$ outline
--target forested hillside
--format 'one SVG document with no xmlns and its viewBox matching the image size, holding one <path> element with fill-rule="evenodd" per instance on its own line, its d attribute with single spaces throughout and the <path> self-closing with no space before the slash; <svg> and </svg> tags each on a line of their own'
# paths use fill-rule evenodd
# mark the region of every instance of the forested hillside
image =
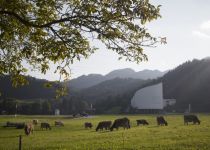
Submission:
<svg viewBox="0 0 210 150">
<path fill-rule="evenodd" d="M 99 113 L 114 112 L 119 113 L 125 111 L 130 105 L 130 100 L 136 90 L 138 89 L 144 84 L 150 81 L 151 80 L 132 79 L 130 78 L 126 79 L 116 78 L 114 79 L 105 81 L 99 84 L 83 90 L 75 92 L 70 93 L 70 99 L 76 100 L 80 100 L 90 103 L 88 104 L 93 104 L 94 108 L 96 108 L 96 112 Z"/>
<path fill-rule="evenodd" d="M 210 112 L 210 59 L 206 58 L 207 59 L 189 61 L 168 72 L 162 77 L 155 79 L 151 80 L 147 80 L 128 78 L 116 78 L 108 80 L 103 81 L 93 86 L 84 89 L 76 90 L 72 87 L 69 91 L 69 95 L 62 97 L 57 101 L 54 100 L 55 94 L 55 88 L 45 88 L 44 85 L 48 81 L 34 78 L 28 76 L 29 85 L 21 87 L 17 89 L 11 87 L 11 83 L 9 80 L 9 76 L 4 76 L 0 77 L 0 90 L 2 94 L 0 99 L 4 100 L 10 98 L 27 101 L 31 100 L 34 102 L 28 102 L 23 105 L 22 113 L 25 111 L 29 113 L 31 112 L 27 110 L 37 110 L 41 109 L 44 113 L 51 113 L 53 108 L 59 108 L 62 114 L 71 114 L 77 112 L 81 112 L 91 108 L 92 105 L 96 112 L 97 113 L 118 113 L 129 112 L 130 105 L 130 101 L 136 91 L 144 87 L 155 84 L 161 82 L 163 83 L 163 92 L 164 98 L 168 99 L 172 98 L 177 100 L 177 102 L 174 106 L 166 108 L 167 111 L 175 110 L 177 112 L 183 112 L 187 109 L 189 104 L 191 104 L 192 112 Z M 12 103 L 9 102 L 13 102 L 9 100 L 7 104 L 6 101 L 1 101 L 2 111 L 5 105 L 6 106 L 14 108 L 17 100 Z M 50 109 L 46 112 L 44 112 L 43 107 Z M 49 107 L 46 105 L 50 105 Z"/>
<path fill-rule="evenodd" d="M 194 112 L 210 112 L 210 62 L 210 58 L 205 58 L 207 59 L 189 61 L 179 66 L 173 70 L 164 75 L 162 79 L 164 90 L 164 97 L 167 98 L 173 98 L 178 99 L 176 105 L 172 108 L 178 111 L 183 111 L 187 109 L 189 104 L 191 104 L 192 110 Z"/>
<path fill-rule="evenodd" d="M 32 99 L 43 98 L 48 99 L 55 98 L 55 87 L 58 87 L 58 85 L 54 84 L 52 85 L 55 85 L 50 88 L 45 87 L 45 84 L 50 82 L 49 81 L 35 78 L 31 77 L 27 77 L 27 79 L 29 82 L 29 84 L 15 88 L 16 87 L 12 87 L 12 82 L 11 84 L 10 76 L 6 75 L 4 76 L 0 76 L 0 87 L 1 97 L 4 98 L 9 98 L 26 99 Z"/>
<path fill-rule="evenodd" d="M 143 84 L 150 81 L 150 80 L 133 79 L 129 78 L 125 79 L 117 78 L 110 80 L 105 81 L 98 84 L 89 88 L 81 90 L 74 90 L 74 88 L 71 88 L 68 95 L 64 97 L 61 97 L 57 100 L 54 99 L 55 95 L 55 88 L 46 88 L 44 85 L 49 82 L 46 80 L 42 80 L 30 77 L 27 77 L 29 81 L 29 85 L 17 88 L 13 88 L 9 79 L 9 76 L 1 77 L 0 83 L 1 83 L 0 87 L 1 89 L 2 95 L 0 99 L 0 110 L 8 112 L 10 114 L 14 114 L 16 110 L 16 104 L 18 104 L 18 112 L 22 114 L 52 114 L 55 108 L 59 108 L 62 114 L 69 114 L 81 112 L 85 111 L 90 108 L 91 103 L 96 110 L 96 113 L 119 113 L 125 111 L 125 109 L 129 107 L 130 103 L 130 99 L 135 91 Z"/>
</svg>

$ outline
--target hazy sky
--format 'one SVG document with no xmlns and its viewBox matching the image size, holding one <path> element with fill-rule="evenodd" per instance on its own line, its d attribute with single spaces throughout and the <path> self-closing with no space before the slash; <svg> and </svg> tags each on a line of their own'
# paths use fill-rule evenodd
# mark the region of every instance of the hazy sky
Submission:
<svg viewBox="0 0 210 150">
<path fill-rule="evenodd" d="M 80 75 L 94 73 L 105 74 L 113 70 L 123 68 L 131 68 L 137 71 L 148 69 L 157 69 L 162 71 L 166 70 L 171 69 L 184 62 L 195 58 L 200 59 L 210 56 L 210 0 L 152 0 L 151 2 L 154 4 L 158 4 L 162 5 L 161 12 L 162 18 L 147 24 L 148 29 L 155 35 L 165 37 L 167 37 L 167 45 L 159 45 L 155 48 L 145 48 L 144 52 L 148 55 L 149 61 L 138 64 L 131 62 L 127 62 L 123 60 L 118 61 L 118 55 L 114 52 L 110 50 L 107 50 L 104 46 L 99 43 L 95 42 L 93 43 L 100 49 L 96 53 L 89 57 L 89 59 L 74 63 L 71 67 L 72 77 L 73 78 L 80 76 Z M 53 74 L 54 66 L 52 66 L 52 70 L 49 71 L 46 75 L 42 75 L 38 73 L 30 73 L 30 75 L 40 78 L 44 78 L 50 80 L 58 80 L 59 78 L 57 74 Z"/>
</svg>

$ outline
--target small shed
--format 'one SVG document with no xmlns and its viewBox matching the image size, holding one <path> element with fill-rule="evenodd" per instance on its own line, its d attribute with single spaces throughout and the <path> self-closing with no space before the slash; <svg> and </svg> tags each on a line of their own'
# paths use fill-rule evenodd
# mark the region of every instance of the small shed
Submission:
<svg viewBox="0 0 210 150">
<path fill-rule="evenodd" d="M 60 115 L 60 110 L 59 109 L 55 109 L 55 115 Z"/>
</svg>

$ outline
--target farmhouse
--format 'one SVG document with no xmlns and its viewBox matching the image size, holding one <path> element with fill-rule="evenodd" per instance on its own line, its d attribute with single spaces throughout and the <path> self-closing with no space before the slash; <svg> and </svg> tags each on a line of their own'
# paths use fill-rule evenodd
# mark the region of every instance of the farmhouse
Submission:
<svg viewBox="0 0 210 150">
<path fill-rule="evenodd" d="M 170 105 L 172 105 L 176 103 L 176 100 L 174 99 L 168 99 L 164 100 L 163 97 L 163 87 L 162 83 L 158 83 L 160 84 L 157 84 L 143 88 L 139 90 L 136 92 L 131 100 L 131 104 L 132 108 L 134 108 L 136 112 L 143 113 L 158 113 L 162 112 L 164 107 Z"/>
</svg>

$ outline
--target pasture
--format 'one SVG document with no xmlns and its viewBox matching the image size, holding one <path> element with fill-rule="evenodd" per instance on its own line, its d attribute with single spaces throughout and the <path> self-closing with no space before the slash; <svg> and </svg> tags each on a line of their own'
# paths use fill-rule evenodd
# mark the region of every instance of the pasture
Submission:
<svg viewBox="0 0 210 150">
<path fill-rule="evenodd" d="M 156 115 L 125 115 L 121 116 L 117 115 L 108 115 L 96 116 L 88 118 L 77 118 L 73 119 L 67 116 L 61 116 L 57 117 L 53 116 L 17 116 L 16 118 L 13 116 L 0 116 L 0 150 L 11 150 L 18 149 L 18 135 L 23 135 L 23 143 L 22 148 L 26 150 L 71 150 L 110 150 L 115 149 L 119 150 L 123 149 L 130 150 L 137 150 L 141 149 L 146 150 L 191 150 L 210 150 L 210 115 L 204 114 L 199 114 L 198 116 L 201 121 L 201 125 L 184 125 L 183 119 L 183 115 L 166 115 L 165 118 L 168 122 L 168 126 L 157 126 L 156 119 Z M 125 116 L 131 120 L 131 129 L 125 130 L 121 128 L 117 131 L 102 131 L 96 132 L 95 129 L 99 121 L 109 120 L 113 121 L 116 119 Z M 39 119 L 39 124 L 35 128 L 34 134 L 25 137 L 23 129 L 7 128 L 2 127 L 7 121 L 20 122 L 31 122 L 33 119 Z M 49 122 L 52 126 L 52 131 L 40 130 L 40 122 Z M 137 126 L 136 121 L 138 119 L 145 119 L 149 122 L 149 126 Z M 54 127 L 54 120 L 62 120 L 64 123 L 64 127 Z M 94 125 L 92 129 L 84 129 L 84 122 L 90 122 Z"/>
</svg>

